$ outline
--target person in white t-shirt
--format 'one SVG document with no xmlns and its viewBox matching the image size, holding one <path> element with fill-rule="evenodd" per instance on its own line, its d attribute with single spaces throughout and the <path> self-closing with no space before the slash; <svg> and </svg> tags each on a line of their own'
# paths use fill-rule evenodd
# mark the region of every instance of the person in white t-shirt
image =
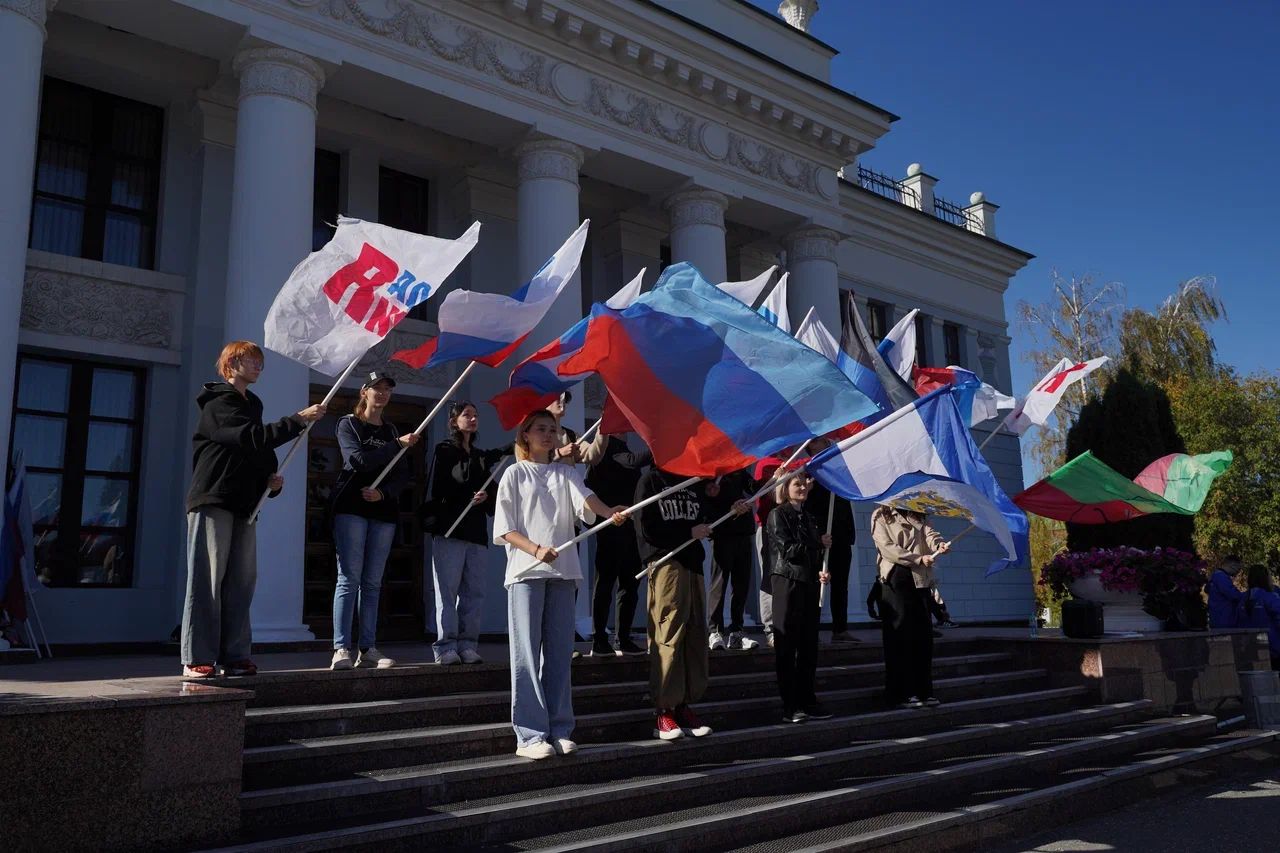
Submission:
<svg viewBox="0 0 1280 853">
<path fill-rule="evenodd" d="M 573 465 L 550 464 L 558 441 L 556 418 L 543 409 L 527 415 L 517 430 L 515 445 L 516 462 L 503 474 L 498 489 L 493 531 L 495 543 L 505 545 L 507 564 L 504 584 L 508 591 L 509 640 L 512 684 L 512 722 L 517 741 L 516 755 L 536 759 L 574 752 L 570 662 L 574 635 L 574 593 L 582 572 L 576 547 L 558 554 L 554 545 L 574 538 L 576 517 L 589 524 L 598 516 L 610 516 L 617 525 L 627 522 L 626 505 L 610 508 L 585 486 L 582 475 Z"/>
</svg>

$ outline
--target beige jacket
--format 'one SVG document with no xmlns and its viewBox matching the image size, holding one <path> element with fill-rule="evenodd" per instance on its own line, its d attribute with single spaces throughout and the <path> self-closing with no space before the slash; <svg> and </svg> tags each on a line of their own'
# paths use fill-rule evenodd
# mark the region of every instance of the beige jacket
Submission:
<svg viewBox="0 0 1280 853">
<path fill-rule="evenodd" d="M 941 535 L 925 521 L 917 522 L 908 515 L 881 505 L 874 511 L 872 517 L 872 537 L 878 553 L 877 563 L 880 579 L 884 581 L 895 564 L 911 568 L 915 587 L 928 588 L 934 584 L 934 568 L 920 563 L 920 558 L 935 553 L 945 541 Z"/>
</svg>

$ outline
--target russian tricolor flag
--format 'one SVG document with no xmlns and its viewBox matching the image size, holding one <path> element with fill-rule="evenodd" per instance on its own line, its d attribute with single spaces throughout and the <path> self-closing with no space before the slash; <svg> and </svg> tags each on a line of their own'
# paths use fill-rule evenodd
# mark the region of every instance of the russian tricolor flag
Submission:
<svg viewBox="0 0 1280 853">
<path fill-rule="evenodd" d="M 420 370 L 462 358 L 495 367 L 519 347 L 542 319 L 568 282 L 578 270 L 588 231 L 589 220 L 584 220 L 581 225 L 531 279 L 511 296 L 465 290 L 453 290 L 444 299 L 439 310 L 439 336 L 414 349 L 395 352 L 392 357 Z"/>
</svg>

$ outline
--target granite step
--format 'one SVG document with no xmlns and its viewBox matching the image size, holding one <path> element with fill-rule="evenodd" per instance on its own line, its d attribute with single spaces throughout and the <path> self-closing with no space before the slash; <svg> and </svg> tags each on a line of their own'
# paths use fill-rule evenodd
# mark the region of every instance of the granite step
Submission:
<svg viewBox="0 0 1280 853">
<path fill-rule="evenodd" d="M 1060 713 L 1081 707 L 1088 695 L 1086 687 L 1071 687 L 948 703 L 926 712 L 896 709 L 810 722 L 800 727 L 778 724 L 718 732 L 712 737 L 669 743 L 650 738 L 629 742 L 583 746 L 572 761 L 531 762 L 512 756 L 373 771 L 352 779 L 246 792 L 241 796 L 243 829 L 256 838 L 280 834 L 281 827 L 300 824 L 317 826 L 326 821 L 349 821 L 426 810 L 440 803 L 515 793 L 573 783 L 604 782 L 616 778 L 619 765 L 634 773 L 672 772 L 690 765 L 730 761 L 742 755 L 762 757 L 829 750 L 874 737 L 915 737 L 957 727 L 996 723 L 1031 716 Z M 1148 712 L 1149 701 L 1113 707 L 1108 713 L 1124 719 Z"/>
<path fill-rule="evenodd" d="M 327 737 L 302 738 L 283 744 L 248 748 L 244 751 L 243 790 L 250 790 L 340 779 L 356 773 L 400 766 L 490 756 L 514 750 L 514 739 L 509 721 L 425 727 Z M 935 690 L 944 702 L 971 699 L 999 692 L 1022 692 L 1047 685 L 1048 673 L 1041 668 L 937 679 Z M 652 732 L 653 709 L 642 708 L 578 716 L 574 737 L 582 744 L 644 739 Z M 778 697 L 769 695 L 697 704 L 699 712 L 712 725 L 721 730 L 750 727 L 779 713 Z M 818 698 L 830 707 L 848 712 L 872 709 L 881 702 L 882 687 L 874 686 L 821 692 Z"/>
<path fill-rule="evenodd" d="M 744 826 L 723 822 L 726 809 L 744 824 L 760 824 L 762 811 L 769 813 L 764 832 L 784 834 L 801 822 L 880 807 L 885 796 L 915 799 L 940 786 L 988 779 L 992 773 L 1051 769 L 1066 760 L 1166 743 L 1194 729 L 1183 720 L 1128 721 L 1119 729 L 1110 728 L 1136 709 L 1127 707 L 1077 710 L 1058 715 L 982 725 L 905 739 L 880 739 L 823 752 L 757 759 L 753 757 L 711 766 L 696 766 L 678 773 L 634 777 L 626 767 L 616 780 L 600 785 L 571 784 L 521 795 L 445 804 L 415 817 L 262 842 L 274 850 L 412 850 L 535 849 L 560 840 L 561 834 L 592 837 L 589 848 L 577 840 L 575 849 L 611 849 L 620 840 L 630 849 L 711 849 L 736 845 Z M 867 774 L 867 767 L 893 767 L 891 774 Z M 683 832 L 688 824 L 698 824 L 696 832 Z M 824 801 L 821 812 L 812 806 L 815 800 Z M 251 845 L 240 849 L 268 849 Z"/>
<path fill-rule="evenodd" d="M 431 725 L 458 725 L 470 723 L 499 722 L 510 719 L 510 689 L 481 692 L 460 692 L 430 697 L 248 709 L 246 717 L 245 746 L 262 747 L 300 739 L 347 735 L 418 726 L 428 719 Z M 573 689 L 575 710 L 581 715 L 631 709 L 647 704 L 648 686 L 644 681 L 579 685 Z M 752 673 L 712 675 L 704 703 L 776 694 L 776 681 Z M 817 671 L 818 690 L 835 690 L 876 685 L 883 681 L 883 663 L 826 665 Z M 936 678 L 953 677 L 1012 669 L 1013 655 L 999 652 L 935 658 L 934 671 Z"/>
</svg>

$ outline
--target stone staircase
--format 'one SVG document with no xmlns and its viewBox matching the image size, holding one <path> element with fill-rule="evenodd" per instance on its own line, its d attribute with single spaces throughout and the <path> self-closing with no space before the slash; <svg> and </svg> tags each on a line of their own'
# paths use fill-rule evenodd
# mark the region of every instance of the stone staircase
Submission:
<svg viewBox="0 0 1280 853">
<path fill-rule="evenodd" d="M 913 850 L 973 848 L 988 840 L 1038 829 L 1155 789 L 1182 773 L 1199 774 L 1250 750 L 1271 753 L 1273 733 L 1221 732 L 1214 716 L 1160 716 L 1146 700 L 1098 705 L 1087 686 L 1052 687 L 1046 670 L 1016 668 L 1015 657 L 993 641 L 947 639 L 936 646 L 935 682 L 942 707 L 924 710 L 883 709 L 878 700 L 883 675 L 879 646 L 824 647 L 817 681 L 821 700 L 839 716 L 796 726 L 781 724 L 770 651 L 714 653 L 710 689 L 697 709 L 717 730 L 711 737 L 666 743 L 652 739 L 645 658 L 585 659 L 574 665 L 577 755 L 534 762 L 513 756 L 507 669 L 495 664 L 447 669 L 425 666 L 376 671 L 276 673 L 259 676 L 246 720 L 241 815 L 241 850 L 728 850 Z"/>
</svg>

